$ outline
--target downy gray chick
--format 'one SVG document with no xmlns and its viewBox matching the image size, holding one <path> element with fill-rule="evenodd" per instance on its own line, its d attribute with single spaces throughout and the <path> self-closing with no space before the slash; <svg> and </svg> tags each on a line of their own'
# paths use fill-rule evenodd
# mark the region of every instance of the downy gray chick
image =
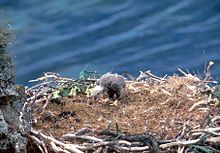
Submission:
<svg viewBox="0 0 220 153">
<path fill-rule="evenodd" d="M 122 88 L 126 87 L 125 86 L 125 80 L 123 76 L 116 74 L 106 73 L 97 81 L 97 85 L 96 86 L 92 91 L 92 96 L 97 97 L 100 93 L 107 92 L 109 99 L 115 100 L 120 98 Z"/>
</svg>

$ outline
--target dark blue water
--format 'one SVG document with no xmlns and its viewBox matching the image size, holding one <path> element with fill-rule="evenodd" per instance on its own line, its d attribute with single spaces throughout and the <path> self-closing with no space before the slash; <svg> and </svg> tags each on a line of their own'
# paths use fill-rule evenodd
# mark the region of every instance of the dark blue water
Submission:
<svg viewBox="0 0 220 153">
<path fill-rule="evenodd" d="M 192 72 L 203 74 L 204 65 L 208 60 L 212 60 L 216 63 L 213 68 L 213 75 L 217 80 L 220 75 L 219 69 L 220 65 L 220 0 L 165 0 L 161 1 L 149 0 L 65 0 L 33 0 L 29 1 L 19 0 L 14 1 L 0 0 L 0 8 L 4 18 L 8 18 L 12 29 L 16 35 L 16 39 L 14 43 L 10 48 L 10 52 L 13 57 L 17 71 L 17 81 L 26 84 L 28 80 L 41 76 L 43 72 L 51 71 L 56 72 L 69 77 L 78 77 L 78 73 L 88 65 L 87 69 L 92 71 L 96 70 L 100 72 L 112 71 L 121 73 L 126 70 L 136 76 L 139 70 L 149 70 L 158 75 L 170 74 L 176 72 L 176 68 L 188 69 Z"/>
</svg>

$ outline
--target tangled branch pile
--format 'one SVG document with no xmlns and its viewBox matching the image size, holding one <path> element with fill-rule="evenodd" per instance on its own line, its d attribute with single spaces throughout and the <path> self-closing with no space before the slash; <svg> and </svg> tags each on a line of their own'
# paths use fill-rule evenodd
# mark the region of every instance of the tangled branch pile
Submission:
<svg viewBox="0 0 220 153">
<path fill-rule="evenodd" d="M 218 86 L 211 87 L 208 83 L 213 83 L 208 74 L 206 78 L 202 79 L 195 75 L 187 74 L 179 69 L 183 76 L 172 76 L 161 78 L 154 75 L 148 71 L 142 72 L 138 78 L 126 81 L 126 87 L 122 92 L 121 100 L 112 101 L 104 94 L 97 99 L 90 98 L 90 91 L 95 86 L 96 78 L 86 78 L 79 80 L 73 80 L 68 78 L 64 78 L 54 73 L 47 73 L 42 77 L 34 81 L 43 81 L 27 90 L 28 98 L 28 104 L 33 110 L 33 128 L 30 135 L 28 135 L 30 141 L 29 150 L 32 152 L 38 148 L 36 152 L 42 151 L 42 153 L 53 152 L 75 153 L 90 152 L 151 152 L 155 153 L 160 152 L 176 152 L 180 153 L 189 152 L 220 152 L 220 127 L 219 104 L 218 96 L 219 91 Z"/>
</svg>

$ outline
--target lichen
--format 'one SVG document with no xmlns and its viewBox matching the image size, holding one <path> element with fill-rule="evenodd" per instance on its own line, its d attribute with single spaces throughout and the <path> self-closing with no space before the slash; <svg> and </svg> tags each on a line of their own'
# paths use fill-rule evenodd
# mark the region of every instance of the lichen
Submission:
<svg viewBox="0 0 220 153">
<path fill-rule="evenodd" d="M 6 123 L 4 118 L 3 115 L 2 111 L 0 109 L 0 139 L 4 139 L 8 134 L 8 124 Z"/>
<path fill-rule="evenodd" d="M 5 29 L 1 28 L 0 31 L 0 47 L 2 48 L 6 48 L 8 44 L 12 38 L 11 32 L 7 29 L 3 28 Z"/>
<path fill-rule="evenodd" d="M 31 110 L 26 105 L 26 97 L 24 87 L 15 84 L 15 70 L 10 57 L 7 51 L 7 46 L 11 39 L 11 35 L 9 31 L 0 28 L 0 152 L 18 152 L 16 153 L 26 152 L 26 148 L 27 142 L 26 138 L 21 135 L 26 134 L 31 130 Z"/>
</svg>

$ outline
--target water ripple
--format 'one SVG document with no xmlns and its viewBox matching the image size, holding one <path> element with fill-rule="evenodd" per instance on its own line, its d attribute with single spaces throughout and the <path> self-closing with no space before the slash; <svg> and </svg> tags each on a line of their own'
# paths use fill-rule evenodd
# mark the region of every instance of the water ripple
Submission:
<svg viewBox="0 0 220 153">
<path fill-rule="evenodd" d="M 23 82 L 33 78 L 45 71 L 55 71 L 72 75 L 69 71 L 78 72 L 80 68 L 89 63 L 97 70 L 113 69 L 119 72 L 127 70 L 134 74 L 138 69 L 151 69 L 160 73 L 167 73 L 175 71 L 175 67 L 190 67 L 194 69 L 202 70 L 204 66 L 203 50 L 206 51 L 205 60 L 213 59 L 216 60 L 216 66 L 219 67 L 220 57 L 219 51 L 220 45 L 220 28 L 219 1 L 211 1 L 207 0 L 193 1 L 184 0 L 184 1 L 175 0 L 171 1 L 167 0 L 162 1 L 148 0 L 150 1 L 141 0 L 137 1 L 133 0 L 129 0 L 125 1 L 121 0 L 115 1 L 91 0 L 79 1 L 81 0 L 51 1 L 36 0 L 30 1 L 20 1 L 15 3 L 4 1 L 0 2 L 6 9 L 6 13 L 12 18 L 17 36 L 16 45 L 10 48 L 12 55 L 16 56 L 14 59 L 16 63 L 18 78 Z M 215 68 L 213 74 L 219 74 Z"/>
</svg>

